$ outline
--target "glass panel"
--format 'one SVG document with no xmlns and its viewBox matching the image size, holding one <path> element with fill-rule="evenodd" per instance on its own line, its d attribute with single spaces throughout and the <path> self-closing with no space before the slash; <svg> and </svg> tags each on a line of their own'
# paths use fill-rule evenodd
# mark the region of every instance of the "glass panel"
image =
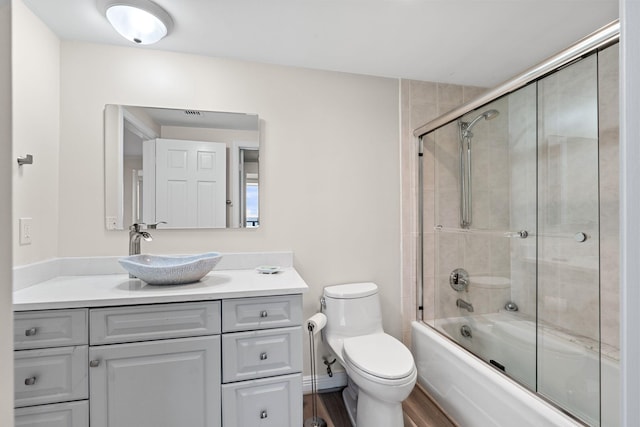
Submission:
<svg viewBox="0 0 640 427">
<path fill-rule="evenodd" d="M 502 313 L 507 320 L 499 323 L 495 330 L 499 341 L 505 343 L 504 357 L 507 374 L 534 391 L 536 386 L 536 282 L 536 239 L 537 189 L 536 148 L 537 144 L 536 103 L 537 89 L 534 83 L 508 95 L 508 122 L 509 144 L 508 150 L 509 168 L 509 230 L 522 236 L 509 239 L 509 269 L 511 306 L 506 306 Z"/>
<path fill-rule="evenodd" d="M 600 274 L 601 314 L 601 426 L 614 427 L 621 425 L 619 410 L 620 380 L 619 364 L 620 332 L 619 325 L 620 301 L 619 282 L 619 247 L 620 243 L 619 222 L 619 100 L 618 92 L 619 49 L 617 44 L 598 53 L 599 140 L 600 190 L 600 253 L 601 263 Z"/>
<path fill-rule="evenodd" d="M 423 271 L 422 278 L 423 296 L 422 300 L 423 312 L 423 320 L 434 327 L 435 313 L 435 303 L 434 305 L 436 276 L 435 267 L 435 236 L 434 232 L 435 220 L 435 175 L 435 156 L 436 152 L 435 137 L 435 131 L 423 137 L 423 150 L 420 188 L 422 192 L 422 225 L 423 230 L 422 239 L 422 265 Z"/>
<path fill-rule="evenodd" d="M 570 412 L 593 425 L 599 425 L 599 394 L 600 390 L 599 349 L 600 336 L 599 295 L 599 233 L 597 65 L 596 56 L 592 55 L 539 81 L 538 94 L 538 253 L 538 391 Z"/>
<path fill-rule="evenodd" d="M 449 325 L 456 325 L 458 321 L 454 320 L 460 316 L 459 310 L 456 305 L 457 293 L 449 286 L 449 276 L 453 270 L 464 267 L 463 240 L 465 236 L 453 233 L 438 232 L 435 226 L 441 226 L 447 229 L 457 229 L 459 225 L 459 172 L 459 140 L 457 124 L 453 122 L 435 131 L 435 154 L 434 158 L 435 182 L 434 242 L 435 248 L 435 311 L 436 327 L 464 345 L 466 343 L 459 341 L 460 335 L 456 328 L 450 330 Z"/>
<path fill-rule="evenodd" d="M 435 233 L 428 235 L 430 224 L 425 213 L 425 242 L 431 238 L 435 257 L 433 268 L 434 296 L 424 295 L 434 301 L 433 325 L 482 359 L 535 390 L 535 316 L 536 312 L 535 295 L 535 238 L 521 238 L 519 232 L 536 236 L 536 87 L 530 85 L 467 114 L 459 120 L 437 130 L 425 138 L 431 148 L 425 148 L 433 157 L 433 177 L 425 173 L 425 181 L 432 179 L 434 211 L 430 221 L 436 225 Z M 458 291 L 451 286 L 451 275 L 457 273 L 462 279 Z M 507 311 L 505 307 L 513 309 L 522 303 L 521 311 Z M 429 262 L 429 254 L 425 253 L 425 263 Z M 425 212 L 429 207 L 425 196 Z"/>
</svg>

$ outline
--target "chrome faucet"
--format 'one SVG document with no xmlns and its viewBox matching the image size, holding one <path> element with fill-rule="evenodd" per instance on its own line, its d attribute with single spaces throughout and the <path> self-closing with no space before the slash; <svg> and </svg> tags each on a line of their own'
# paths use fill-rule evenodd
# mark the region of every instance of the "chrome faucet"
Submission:
<svg viewBox="0 0 640 427">
<path fill-rule="evenodd" d="M 469 312 L 473 312 L 475 310 L 474 309 L 471 303 L 469 303 L 461 299 L 457 299 L 456 302 L 456 306 L 460 308 L 465 309 Z"/>
<path fill-rule="evenodd" d="M 129 228 L 130 231 L 129 236 L 129 255 L 136 255 L 140 254 L 141 250 L 140 241 L 141 238 L 147 241 L 152 241 L 152 235 L 146 231 L 143 231 L 142 228 L 145 224 L 141 223 L 133 223 Z"/>
</svg>

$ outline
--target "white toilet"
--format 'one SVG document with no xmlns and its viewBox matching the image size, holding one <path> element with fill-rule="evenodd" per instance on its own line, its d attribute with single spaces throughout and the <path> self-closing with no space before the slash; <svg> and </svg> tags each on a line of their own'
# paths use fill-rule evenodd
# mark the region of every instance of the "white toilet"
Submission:
<svg viewBox="0 0 640 427">
<path fill-rule="evenodd" d="M 380 304 L 377 286 L 373 283 L 355 283 L 325 287 L 324 292 L 324 311 L 327 317 L 327 324 L 323 331 L 326 341 L 338 360 L 346 370 L 349 379 L 348 386 L 342 393 L 352 424 L 359 427 L 403 427 L 402 401 L 408 397 L 416 382 L 417 373 L 412 354 L 400 341 L 385 333 L 382 327 Z"/>
</svg>

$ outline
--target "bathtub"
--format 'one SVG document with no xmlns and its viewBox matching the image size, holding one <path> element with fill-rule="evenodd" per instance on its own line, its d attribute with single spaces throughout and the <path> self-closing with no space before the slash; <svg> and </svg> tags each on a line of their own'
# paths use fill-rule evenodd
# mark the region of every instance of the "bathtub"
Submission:
<svg viewBox="0 0 640 427">
<path fill-rule="evenodd" d="M 535 332 L 535 323 L 520 319 L 510 313 L 491 314 L 454 318 L 438 322 L 439 328 L 469 350 L 465 350 L 427 325 L 420 322 L 412 322 L 412 335 L 413 351 L 418 372 L 418 382 L 456 422 L 465 427 L 505 426 L 512 427 L 516 421 L 518 426 L 576 426 L 581 424 L 546 401 L 511 379 L 512 378 L 535 389 Z M 581 343 L 563 339 L 562 334 L 544 333 L 544 350 L 540 352 L 539 374 L 541 378 L 539 392 L 549 399 L 561 405 L 590 425 L 599 425 L 599 407 L 602 407 L 602 426 L 619 426 L 618 401 L 618 361 L 602 356 L 602 371 L 598 371 L 599 353 L 589 349 Z M 471 331 L 472 337 L 464 337 L 460 330 L 466 324 Z M 602 378 L 600 383 L 602 399 L 600 404 L 598 381 L 600 374 Z M 574 375 L 576 369 L 580 369 L 579 375 Z M 487 365 L 492 360 L 495 367 Z"/>
</svg>

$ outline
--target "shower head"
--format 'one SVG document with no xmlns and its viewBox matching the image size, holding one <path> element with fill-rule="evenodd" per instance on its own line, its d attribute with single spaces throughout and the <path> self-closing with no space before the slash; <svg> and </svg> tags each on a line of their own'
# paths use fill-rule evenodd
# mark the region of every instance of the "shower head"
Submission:
<svg viewBox="0 0 640 427">
<path fill-rule="evenodd" d="M 466 131 L 470 131 L 473 126 L 480 120 L 483 118 L 486 120 L 490 120 L 498 116 L 500 111 L 493 109 L 484 112 L 479 115 L 467 124 Z"/>
</svg>

